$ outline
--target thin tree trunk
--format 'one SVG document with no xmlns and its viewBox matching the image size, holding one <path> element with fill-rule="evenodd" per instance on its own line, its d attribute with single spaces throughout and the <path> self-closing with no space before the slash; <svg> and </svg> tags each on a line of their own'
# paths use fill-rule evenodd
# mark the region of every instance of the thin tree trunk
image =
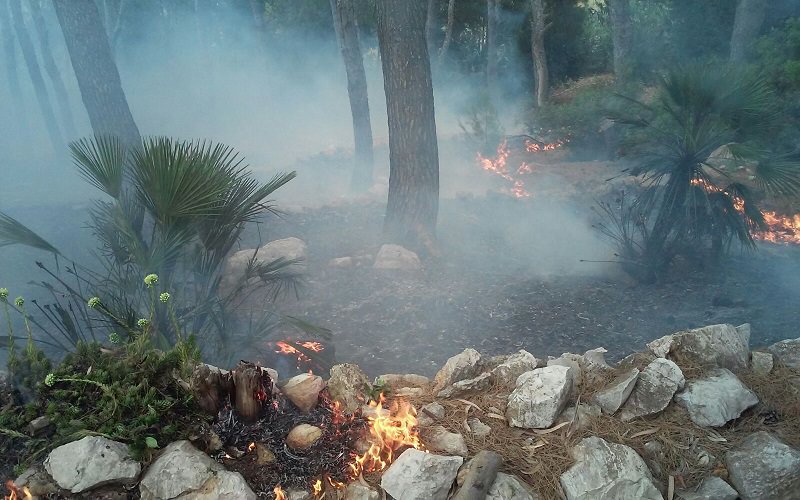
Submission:
<svg viewBox="0 0 800 500">
<path fill-rule="evenodd" d="M 96 135 L 110 135 L 118 137 L 127 146 L 138 146 L 141 142 L 140 134 L 129 108 L 122 86 L 118 70 L 112 55 L 108 37 L 102 23 L 99 12 L 93 0 L 53 0 L 69 54 L 91 125 Z"/>
<path fill-rule="evenodd" d="M 730 60 L 733 62 L 745 62 L 749 59 L 755 39 L 759 33 L 765 17 L 766 13 L 767 0 L 739 0 L 736 10 L 734 25 L 731 38 L 730 47 Z"/>
<path fill-rule="evenodd" d="M 353 0 L 337 0 L 335 13 L 341 29 L 341 49 L 346 71 L 348 84 L 348 92 L 353 124 L 355 148 L 355 164 L 352 176 L 351 186 L 354 191 L 360 192 L 365 191 L 372 186 L 372 180 L 374 157 L 367 84 L 360 46 L 358 28 Z"/>
<path fill-rule="evenodd" d="M 428 0 L 425 30 L 426 39 L 428 44 L 428 51 L 430 55 L 434 52 L 434 42 L 436 27 L 436 0 Z"/>
<path fill-rule="evenodd" d="M 613 62 L 614 72 L 619 83 L 630 76 L 630 60 L 632 37 L 630 7 L 629 0 L 609 0 L 608 4 L 612 29 L 613 51 Z"/>
<path fill-rule="evenodd" d="M 53 149 L 57 154 L 64 148 L 64 143 L 46 87 L 36 56 L 35 50 L 25 24 L 20 0 L 10 0 L 12 20 L 22 52 L 35 93 Z"/>
<path fill-rule="evenodd" d="M 14 119 L 19 123 L 25 124 L 27 120 L 25 119 L 23 95 L 21 89 L 19 81 L 17 65 L 17 57 L 13 24 L 8 8 L 10 3 L 6 0 L 0 0 L 0 29 L 2 29 L 3 49 L 5 63 L 6 73 L 4 80 L 8 82 L 9 92 Z"/>
<path fill-rule="evenodd" d="M 448 0 L 447 21 L 443 43 L 439 53 L 439 59 L 440 63 L 444 61 L 450 45 L 451 44 L 454 21 L 454 16 L 455 0 Z"/>
<path fill-rule="evenodd" d="M 545 5 L 544 0 L 531 0 L 531 48 L 533 63 L 535 70 L 535 93 L 537 106 L 542 106 L 546 103 L 549 92 L 549 75 L 544 42 L 545 33 L 548 27 L 546 23 L 545 14 Z"/>
<path fill-rule="evenodd" d="M 486 72 L 487 86 L 490 102 L 496 108 L 499 103 L 498 78 L 498 64 L 499 60 L 498 45 L 499 16 L 500 0 L 487 0 L 487 68 Z"/>
<path fill-rule="evenodd" d="M 425 38 L 425 0 L 380 0 L 377 5 L 378 34 L 382 60 L 389 130 L 390 170 L 388 201 L 384 229 L 385 238 L 389 241 L 417 248 L 434 238 L 438 209 L 439 183 L 439 163 L 430 65 Z"/>
<path fill-rule="evenodd" d="M 45 69 L 51 80 L 52 86 L 61 111 L 61 115 L 64 127 L 65 136 L 74 137 L 75 133 L 75 126 L 68 95 L 65 85 L 54 59 L 51 48 L 47 26 L 42 11 L 42 7 L 39 0 L 32 0 L 29 4 L 35 28 L 38 34 L 41 49 L 40 52 Z"/>
</svg>

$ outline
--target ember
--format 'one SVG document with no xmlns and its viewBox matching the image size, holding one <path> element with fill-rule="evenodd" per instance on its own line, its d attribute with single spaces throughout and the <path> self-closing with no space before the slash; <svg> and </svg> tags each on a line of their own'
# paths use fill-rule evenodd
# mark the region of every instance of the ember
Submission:
<svg viewBox="0 0 800 500">
<path fill-rule="evenodd" d="M 499 176 L 512 184 L 507 190 L 514 198 L 528 198 L 532 194 L 526 190 L 524 180 L 515 177 L 533 172 L 533 167 L 525 160 L 527 155 L 556 150 L 565 144 L 566 140 L 562 140 L 552 143 L 543 143 L 527 136 L 513 136 L 523 138 L 522 144 L 514 154 L 516 168 L 509 169 L 509 159 L 512 155 L 512 150 L 509 144 L 509 138 L 504 138 L 497 148 L 495 158 L 487 158 L 478 152 L 477 159 L 482 168 Z"/>
<path fill-rule="evenodd" d="M 280 485 L 276 485 L 274 489 L 273 490 L 275 500 L 286 500 L 286 495 Z"/>
<path fill-rule="evenodd" d="M 34 498 L 30 491 L 28 487 L 26 486 L 21 489 L 17 488 L 13 481 L 9 480 L 6 482 L 6 486 L 10 493 L 3 498 L 6 500 L 30 500 Z"/>
</svg>

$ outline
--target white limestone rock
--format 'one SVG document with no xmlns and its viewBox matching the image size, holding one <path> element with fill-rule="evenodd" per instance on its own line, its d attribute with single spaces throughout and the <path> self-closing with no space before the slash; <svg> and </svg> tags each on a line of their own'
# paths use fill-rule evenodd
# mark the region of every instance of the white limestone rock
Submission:
<svg viewBox="0 0 800 500">
<path fill-rule="evenodd" d="M 614 413 L 625 403 L 632 392 L 637 381 L 640 371 L 636 368 L 621 374 L 605 388 L 595 395 L 594 399 L 604 413 L 609 415 Z"/>
<path fill-rule="evenodd" d="M 483 437 L 487 436 L 491 433 L 492 429 L 489 425 L 487 425 L 477 418 L 471 418 L 467 422 L 473 436 L 478 437 Z"/>
<path fill-rule="evenodd" d="M 440 404 L 436 402 L 432 402 L 423 406 L 417 414 L 417 419 L 418 425 L 426 427 L 434 425 L 436 421 L 444 418 L 445 414 L 445 408 Z"/>
<path fill-rule="evenodd" d="M 177 441 L 167 446 L 147 470 L 139 486 L 142 500 L 169 500 L 174 499 L 211 500 L 225 498 L 248 500 L 256 500 L 256 496 L 239 473 L 227 471 L 218 463 L 186 441 Z"/>
<path fill-rule="evenodd" d="M 456 382 L 451 386 L 439 391 L 436 397 L 443 398 L 450 398 L 459 396 L 471 392 L 483 391 L 492 386 L 492 373 L 486 372 L 474 378 L 463 380 Z"/>
<path fill-rule="evenodd" d="M 620 418 L 624 421 L 629 421 L 635 418 L 658 413 L 665 409 L 677 391 L 683 389 L 685 383 L 685 379 L 679 367 L 672 361 L 662 358 L 656 358 L 639 375 L 633 390 L 631 394 L 620 410 Z"/>
<path fill-rule="evenodd" d="M 743 500 L 800 500 L 800 450 L 791 447 L 767 432 L 761 431 L 750 435 L 735 448 L 726 454 L 725 459 L 731 482 Z"/>
<path fill-rule="evenodd" d="M 366 401 L 365 389 L 370 387 L 369 379 L 357 365 L 346 363 L 335 365 L 330 369 L 330 377 L 327 384 L 329 394 L 333 400 L 341 403 L 344 411 L 348 413 L 352 413 Z"/>
<path fill-rule="evenodd" d="M 481 355 L 475 349 L 467 348 L 462 352 L 448 359 L 444 366 L 437 373 L 434 379 L 434 383 L 433 392 L 438 392 L 447 387 L 459 381 L 476 377 L 480 371 Z"/>
<path fill-rule="evenodd" d="M 487 493 L 486 500 L 539 500 L 539 495 L 535 492 L 525 483 L 515 476 L 499 472 L 494 482 Z"/>
<path fill-rule="evenodd" d="M 491 370 L 491 375 L 492 383 L 506 387 L 514 387 L 517 379 L 523 373 L 533 370 L 537 367 L 537 360 L 532 354 L 525 350 L 521 350 L 508 357 Z"/>
<path fill-rule="evenodd" d="M 100 486 L 117 483 L 125 484 L 134 483 L 137 479 L 141 470 L 141 465 L 131 458 L 127 445 L 98 436 L 88 436 L 58 447 L 51 451 L 44 463 L 45 469 L 60 487 L 75 493 L 80 493 Z"/>
<path fill-rule="evenodd" d="M 568 500 L 615 500 L 619 499 L 656 500 L 663 500 L 662 495 L 654 485 L 652 476 L 643 459 L 632 449 L 624 445 L 608 442 L 598 437 L 587 437 L 572 449 L 572 454 L 577 462 L 560 477 L 561 486 Z"/>
<path fill-rule="evenodd" d="M 381 487 L 388 494 L 397 499 L 408 500 L 446 500 L 450 489 L 463 462 L 463 457 L 453 457 L 441 456 L 412 449 L 408 449 L 399 456 L 384 473 L 381 479 Z"/>
<path fill-rule="evenodd" d="M 679 355 L 684 358 L 691 359 L 704 365 L 721 367 L 736 371 L 747 368 L 750 355 L 749 347 L 750 331 L 750 324 L 745 324 L 735 327 L 729 324 L 716 324 L 673 334 L 654 341 L 647 345 L 658 357 L 667 357 L 671 354 Z"/>
<path fill-rule="evenodd" d="M 767 350 L 772 353 L 777 361 L 783 365 L 796 370 L 800 370 L 800 338 L 780 341 L 768 347 Z"/>
<path fill-rule="evenodd" d="M 680 405 L 686 408 L 692 421 L 699 426 L 708 427 L 719 427 L 740 416 L 742 412 L 758 403 L 758 399 L 754 392 L 747 388 L 730 370 L 719 368 L 711 371 L 704 377 L 690 381 L 686 385 L 685 390 L 675 396 L 675 401 Z"/>
<path fill-rule="evenodd" d="M 469 453 L 468 446 L 462 434 L 450 432 L 442 426 L 435 426 L 429 432 L 425 441 L 426 445 L 433 450 L 441 452 L 445 454 L 466 457 Z"/>
<path fill-rule="evenodd" d="M 395 270 L 418 270 L 422 268 L 421 262 L 416 253 L 398 245 L 392 244 L 383 244 L 379 250 L 376 256 L 373 266 L 374 269 Z"/>
<path fill-rule="evenodd" d="M 546 428 L 552 425 L 566 405 L 572 384 L 569 368 L 562 366 L 549 366 L 527 372 L 518 377 L 514 391 L 509 395 L 506 416 L 511 426 L 526 428 Z"/>
<path fill-rule="evenodd" d="M 766 376 L 771 372 L 774 366 L 774 359 L 773 354 L 755 351 L 751 353 L 751 368 L 754 373 L 761 376 Z"/>
<path fill-rule="evenodd" d="M 710 476 L 702 481 L 702 482 L 695 490 L 685 490 L 676 492 L 677 499 L 685 500 L 737 500 L 739 496 L 735 489 L 722 479 L 716 476 Z"/>
</svg>

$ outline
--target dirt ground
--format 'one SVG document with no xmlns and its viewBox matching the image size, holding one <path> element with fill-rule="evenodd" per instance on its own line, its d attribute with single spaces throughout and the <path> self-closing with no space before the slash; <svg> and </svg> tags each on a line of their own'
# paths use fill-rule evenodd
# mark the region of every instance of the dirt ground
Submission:
<svg viewBox="0 0 800 500">
<path fill-rule="evenodd" d="M 431 376 L 451 356 L 470 346 L 489 356 L 525 349 L 538 357 L 605 347 L 611 361 L 644 349 L 645 342 L 679 330 L 717 323 L 752 323 L 754 347 L 798 336 L 795 318 L 800 280 L 800 248 L 762 244 L 758 252 L 738 254 L 714 269 L 679 270 L 662 283 L 647 285 L 632 283 L 613 263 L 593 264 L 581 260 L 613 260 L 612 253 L 592 228 L 591 207 L 598 195 L 598 180 L 614 175 L 609 165 L 594 163 L 548 165 L 536 185 L 543 188 L 530 199 L 515 200 L 503 195 L 474 196 L 465 194 L 441 200 L 438 238 L 443 255 L 427 259 L 421 272 L 379 272 L 365 266 L 348 269 L 330 268 L 327 261 L 342 256 L 374 255 L 378 248 L 384 207 L 380 203 L 365 201 L 329 204 L 321 207 L 290 212 L 260 228 L 262 242 L 295 235 L 308 243 L 308 280 L 299 300 L 282 304 L 282 310 L 332 330 L 337 362 L 355 362 L 371 375 L 394 372 L 414 372 Z M 254 233 L 249 235 L 244 247 L 257 245 Z"/>
</svg>

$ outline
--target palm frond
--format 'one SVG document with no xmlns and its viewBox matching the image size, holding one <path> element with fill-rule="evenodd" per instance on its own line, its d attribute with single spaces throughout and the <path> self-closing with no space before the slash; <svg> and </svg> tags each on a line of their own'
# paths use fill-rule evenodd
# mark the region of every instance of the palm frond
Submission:
<svg viewBox="0 0 800 500">
<path fill-rule="evenodd" d="M 59 255 L 61 254 L 56 248 L 23 224 L 7 214 L 0 212 L 0 247 L 18 244 L 35 248 Z"/>
<path fill-rule="evenodd" d="M 91 184 L 115 199 L 120 197 L 122 192 L 125 169 L 126 149 L 118 137 L 110 136 L 96 136 L 92 139 L 86 138 L 73 142 L 69 145 L 74 164 L 82 176 Z"/>
<path fill-rule="evenodd" d="M 796 196 L 800 195 L 800 162 L 787 155 L 775 157 L 768 157 L 761 160 L 755 170 L 755 182 L 759 184 L 766 192 L 778 196 Z"/>
</svg>

